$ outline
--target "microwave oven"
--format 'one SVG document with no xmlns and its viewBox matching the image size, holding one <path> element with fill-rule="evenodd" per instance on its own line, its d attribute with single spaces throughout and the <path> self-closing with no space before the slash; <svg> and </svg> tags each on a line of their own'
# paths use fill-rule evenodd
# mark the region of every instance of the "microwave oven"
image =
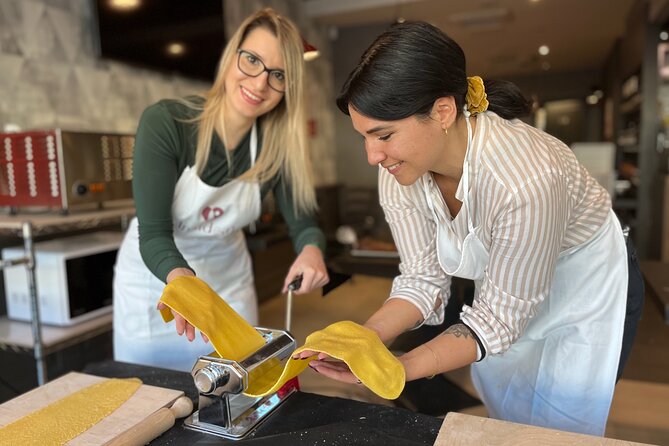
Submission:
<svg viewBox="0 0 669 446">
<path fill-rule="evenodd" d="M 90 233 L 35 243 L 35 267 L 40 319 L 43 324 L 67 326 L 88 320 L 112 311 L 112 290 L 113 274 L 116 256 L 124 234 L 117 232 L 99 232 Z M 31 320 L 30 299 L 26 267 L 18 266 L 4 269 L 5 294 L 7 306 L 8 318 L 27 321 Z M 23 247 L 11 247 L 2 249 L 3 260 L 25 256 Z"/>
</svg>

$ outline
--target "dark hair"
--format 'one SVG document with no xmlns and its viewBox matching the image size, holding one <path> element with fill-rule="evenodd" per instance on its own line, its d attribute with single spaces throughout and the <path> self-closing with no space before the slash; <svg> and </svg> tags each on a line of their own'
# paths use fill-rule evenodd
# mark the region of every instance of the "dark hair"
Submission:
<svg viewBox="0 0 669 446">
<path fill-rule="evenodd" d="M 424 22 L 407 22 L 400 24 L 395 24 L 377 38 L 363 54 L 358 64 L 349 75 L 337 99 L 337 107 L 347 115 L 349 105 L 362 114 L 377 119 L 389 121 L 402 119 L 411 116 L 425 117 L 429 115 L 435 100 L 440 97 L 454 96 L 459 114 L 463 111 L 467 89 L 466 60 L 462 48 L 452 39 L 436 27 Z M 489 109 L 507 120 L 528 115 L 531 109 L 530 102 L 525 99 L 517 86 L 508 81 L 483 80 L 489 103 Z"/>
</svg>

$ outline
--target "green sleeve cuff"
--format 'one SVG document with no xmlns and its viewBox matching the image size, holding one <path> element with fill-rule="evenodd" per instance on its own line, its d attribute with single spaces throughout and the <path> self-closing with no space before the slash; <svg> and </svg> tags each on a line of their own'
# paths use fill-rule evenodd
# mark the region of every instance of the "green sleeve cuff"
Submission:
<svg viewBox="0 0 669 446">
<path fill-rule="evenodd" d="M 298 254 L 302 251 L 304 247 L 308 245 L 312 245 L 318 247 L 323 255 L 325 257 L 326 247 L 326 239 L 324 233 L 317 227 L 315 226 L 304 229 L 295 239 L 294 242 L 295 249 Z"/>
</svg>

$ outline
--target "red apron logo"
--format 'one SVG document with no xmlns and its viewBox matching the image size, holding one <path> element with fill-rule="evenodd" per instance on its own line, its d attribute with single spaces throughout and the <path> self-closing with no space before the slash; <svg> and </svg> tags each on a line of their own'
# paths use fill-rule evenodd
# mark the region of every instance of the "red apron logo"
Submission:
<svg viewBox="0 0 669 446">
<path fill-rule="evenodd" d="M 221 208 L 217 207 L 211 207 L 207 206 L 202 210 L 201 214 L 206 221 L 213 220 L 222 216 L 224 212 Z"/>
</svg>

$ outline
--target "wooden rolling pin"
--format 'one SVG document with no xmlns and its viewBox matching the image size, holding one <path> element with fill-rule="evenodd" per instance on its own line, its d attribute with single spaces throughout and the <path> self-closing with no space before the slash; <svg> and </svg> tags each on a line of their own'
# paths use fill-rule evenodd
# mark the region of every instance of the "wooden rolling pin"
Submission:
<svg viewBox="0 0 669 446">
<path fill-rule="evenodd" d="M 182 396 L 174 402 L 170 408 L 164 407 L 155 412 L 137 425 L 126 431 L 111 441 L 106 443 L 105 446 L 140 446 L 145 445 L 171 428 L 175 424 L 175 420 L 190 415 L 193 410 L 193 404 L 189 397 Z"/>
</svg>

